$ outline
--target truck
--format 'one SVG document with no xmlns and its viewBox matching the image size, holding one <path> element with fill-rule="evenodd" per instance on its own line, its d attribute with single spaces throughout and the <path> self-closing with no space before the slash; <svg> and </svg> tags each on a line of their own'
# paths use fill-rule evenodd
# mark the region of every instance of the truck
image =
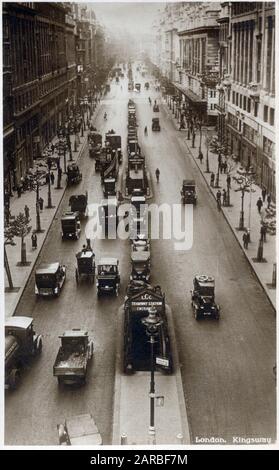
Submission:
<svg viewBox="0 0 279 470">
<path fill-rule="evenodd" d="M 57 425 L 59 444 L 60 445 L 102 445 L 102 438 L 99 432 L 92 415 L 89 413 L 79 415 L 66 419 L 64 423 Z"/>
<path fill-rule="evenodd" d="M 20 381 L 21 373 L 21 369 L 28 361 L 32 357 L 39 355 L 42 350 L 42 339 L 41 335 L 36 334 L 33 328 L 33 318 L 22 316 L 12 316 L 14 317 L 7 318 L 5 322 L 5 388 L 15 389 Z"/>
<path fill-rule="evenodd" d="M 75 384 L 85 384 L 89 364 L 93 356 L 94 347 L 93 343 L 90 339 L 87 330 L 75 329 L 65 331 L 59 338 L 61 339 L 61 343 L 53 368 L 53 374 L 58 380 L 58 385 L 66 384 L 70 385 Z"/>
</svg>

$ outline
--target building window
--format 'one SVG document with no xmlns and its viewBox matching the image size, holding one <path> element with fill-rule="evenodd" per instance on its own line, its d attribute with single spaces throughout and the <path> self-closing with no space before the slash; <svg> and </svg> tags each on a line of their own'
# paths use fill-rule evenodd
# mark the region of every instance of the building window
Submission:
<svg viewBox="0 0 279 470">
<path fill-rule="evenodd" d="M 254 116 L 257 117 L 258 115 L 258 102 L 254 102 Z"/>
<path fill-rule="evenodd" d="M 247 111 L 246 110 L 246 96 L 244 96 L 243 99 L 243 110 Z"/>
<path fill-rule="evenodd" d="M 274 126 L 274 109 L 272 108 L 270 108 L 270 115 L 269 124 L 272 126 Z"/>
<path fill-rule="evenodd" d="M 263 118 L 264 122 L 268 122 L 268 106 L 265 105 L 264 108 L 264 120 Z"/>
<path fill-rule="evenodd" d="M 239 107 L 242 108 L 242 96 L 240 93 L 239 98 Z"/>
<path fill-rule="evenodd" d="M 236 98 L 235 103 L 237 107 L 238 105 L 238 101 L 239 95 L 240 94 L 236 93 Z"/>
<path fill-rule="evenodd" d="M 251 101 L 249 97 L 247 100 L 247 112 L 250 113 L 251 111 Z"/>
<path fill-rule="evenodd" d="M 235 91 L 233 91 L 232 96 L 232 103 L 235 104 Z"/>
</svg>

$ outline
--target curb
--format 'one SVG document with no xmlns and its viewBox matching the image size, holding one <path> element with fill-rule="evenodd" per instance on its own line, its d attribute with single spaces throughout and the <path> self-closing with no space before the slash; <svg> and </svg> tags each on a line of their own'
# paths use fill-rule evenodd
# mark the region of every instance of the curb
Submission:
<svg viewBox="0 0 279 470">
<path fill-rule="evenodd" d="M 275 312 L 276 314 L 276 305 L 273 304 L 273 302 L 270 297 L 268 291 L 266 287 L 255 270 L 253 265 L 245 250 L 243 248 L 241 242 L 234 231 L 234 230 L 231 224 L 227 215 L 222 206 L 221 205 L 221 210 L 222 214 L 231 230 L 240 247 L 242 252 L 245 256 L 257 279 L 268 299 L 268 300 Z M 191 149 L 184 140 L 183 142 L 184 144 L 199 170 L 211 194 L 215 201 L 216 201 L 215 195 L 203 172 L 191 150 Z"/>
<path fill-rule="evenodd" d="M 40 248 L 34 261 L 34 263 L 26 280 L 25 284 L 22 288 L 22 291 L 19 297 L 13 310 L 13 313 L 9 316 L 14 316 L 19 303 L 25 291 L 27 285 L 29 281 L 34 270 L 35 265 L 41 253 L 52 225 L 54 219 L 59 209 L 65 194 L 67 187 L 67 185 L 63 187 L 63 192 L 61 193 L 61 197 L 59 202 L 56 207 L 56 209 L 51 220 L 47 229 L 45 230 L 44 235 L 44 239 Z M 77 156 L 76 160 L 73 160 L 73 163 L 78 162 L 78 161 L 82 154 L 84 150 L 85 145 L 87 141 L 85 136 L 84 141 Z M 5 299 L 4 301 L 4 306 L 5 304 Z M 89 131 L 84 131 L 87 132 Z"/>
<path fill-rule="evenodd" d="M 115 366 L 115 383 L 114 390 L 113 413 L 112 442 L 112 445 L 120 445 L 119 438 L 121 441 L 120 430 L 120 412 L 121 384 L 121 380 L 122 370 L 121 366 L 123 358 L 123 334 L 122 336 L 124 316 L 123 314 L 124 310 L 124 303 L 118 308 L 117 335 L 117 348 Z M 171 342 L 171 348 L 174 365 L 174 371 L 173 375 L 176 383 L 178 400 L 180 416 L 181 426 L 183 434 L 183 445 L 190 445 L 191 442 L 189 426 L 186 406 L 183 389 L 177 346 L 175 339 L 175 335 L 174 322 L 172 316 L 172 311 L 168 304 L 166 304 L 166 311 L 168 324 L 168 328 Z M 129 436 L 127 436 L 128 442 L 129 440 Z"/>
</svg>

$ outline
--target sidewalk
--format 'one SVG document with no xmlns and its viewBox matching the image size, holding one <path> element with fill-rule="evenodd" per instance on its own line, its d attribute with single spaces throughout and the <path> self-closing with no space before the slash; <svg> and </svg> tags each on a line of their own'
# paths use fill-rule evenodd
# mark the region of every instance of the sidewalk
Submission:
<svg viewBox="0 0 279 470">
<path fill-rule="evenodd" d="M 66 176 L 63 172 L 61 180 L 61 189 L 56 189 L 57 181 L 57 171 L 55 171 L 55 180 L 53 185 L 51 185 L 51 195 L 53 208 L 47 208 L 48 194 L 48 185 L 40 186 L 40 195 L 44 200 L 44 209 L 40 213 L 42 233 L 37 233 L 37 250 L 32 250 L 31 238 L 32 232 L 36 227 L 36 191 L 24 191 L 19 199 L 15 192 L 10 201 L 10 210 L 12 216 L 17 216 L 20 212 L 24 212 L 24 205 L 29 206 L 32 230 L 25 240 L 26 244 L 27 260 L 30 264 L 27 266 L 19 266 L 17 265 L 21 258 L 21 241 L 19 237 L 14 238 L 16 246 L 6 245 L 7 256 L 13 282 L 15 289 L 10 291 L 5 270 L 4 269 L 5 289 L 5 318 L 13 315 L 22 295 L 33 269 L 35 263 L 40 253 L 64 194 L 66 189 Z M 85 129 L 83 137 L 80 137 L 80 141 L 77 152 L 72 151 L 73 162 L 76 162 L 80 157 L 84 149 L 87 139 L 88 129 Z M 73 150 L 75 136 L 70 136 Z M 64 168 L 64 161 L 62 156 L 60 160 L 62 170 Z M 99 106 L 98 105 L 92 118 L 98 113 Z M 51 143 L 56 143 L 58 139 L 55 136 Z M 69 156 L 67 151 L 67 165 L 69 161 Z M 22 314 L 28 314 L 28 312 L 22 312 Z"/>
<path fill-rule="evenodd" d="M 251 193 L 251 202 L 249 193 L 245 193 L 244 202 L 244 226 L 248 227 L 250 217 L 250 233 L 251 241 L 247 250 L 244 251 L 242 237 L 244 232 L 237 229 L 239 222 L 241 207 L 241 192 L 234 192 L 238 187 L 237 183 L 233 180 L 233 176 L 237 176 L 237 170 L 242 166 L 238 163 L 234 167 L 231 173 L 230 207 L 222 207 L 222 212 L 241 247 L 246 257 L 275 310 L 276 308 L 276 290 L 272 285 L 272 278 L 274 266 L 276 262 L 276 236 L 267 234 L 263 249 L 263 262 L 256 262 L 259 241 L 260 237 L 261 217 L 256 206 L 256 202 L 261 195 L 261 188 L 255 184 L 253 186 L 254 192 Z M 216 198 L 217 188 L 210 187 L 210 176 L 212 171 L 216 176 L 218 165 L 218 155 L 208 152 L 209 168 L 210 172 L 206 174 L 206 156 L 207 150 L 205 142 L 205 135 L 202 135 L 201 149 L 203 154 L 203 163 L 198 159 L 200 138 L 198 132 L 195 141 L 195 148 L 192 148 L 192 140 L 186 140 L 187 132 L 181 131 L 178 136 L 184 143 L 187 150 L 187 154 L 191 155 L 206 182 L 213 197 Z M 179 127 L 177 120 L 164 99 L 162 97 L 162 102 L 166 111 L 172 119 L 178 131 Z M 226 182 L 227 174 L 220 174 L 219 179 L 219 183 L 221 194 L 223 189 L 227 190 L 227 184 Z M 262 210 L 266 208 L 267 204 L 265 203 Z"/>
<path fill-rule="evenodd" d="M 112 445 L 151 445 L 149 434 L 150 412 L 150 371 L 137 372 L 132 375 L 125 375 L 122 370 L 123 319 L 123 305 L 118 312 L 116 371 L 114 402 L 113 429 Z M 156 445 L 190 445 L 190 434 L 183 391 L 177 348 L 174 333 L 174 328 L 171 309 L 167 305 L 166 307 L 174 368 L 174 374 L 166 375 L 160 372 L 155 372 L 155 435 Z M 139 414 L 135 411 L 140 409 L 140 420 Z"/>
</svg>

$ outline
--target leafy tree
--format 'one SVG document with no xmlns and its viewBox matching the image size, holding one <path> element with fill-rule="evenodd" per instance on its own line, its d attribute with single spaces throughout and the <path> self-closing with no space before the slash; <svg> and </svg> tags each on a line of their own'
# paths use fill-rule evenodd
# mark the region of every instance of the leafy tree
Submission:
<svg viewBox="0 0 279 470">
<path fill-rule="evenodd" d="M 15 218 L 15 219 L 11 221 L 8 229 L 9 231 L 10 236 L 17 237 L 21 238 L 21 263 L 22 265 L 26 264 L 26 247 L 25 238 L 30 232 L 32 228 L 30 224 L 31 219 L 26 217 L 21 211 Z"/>
</svg>

